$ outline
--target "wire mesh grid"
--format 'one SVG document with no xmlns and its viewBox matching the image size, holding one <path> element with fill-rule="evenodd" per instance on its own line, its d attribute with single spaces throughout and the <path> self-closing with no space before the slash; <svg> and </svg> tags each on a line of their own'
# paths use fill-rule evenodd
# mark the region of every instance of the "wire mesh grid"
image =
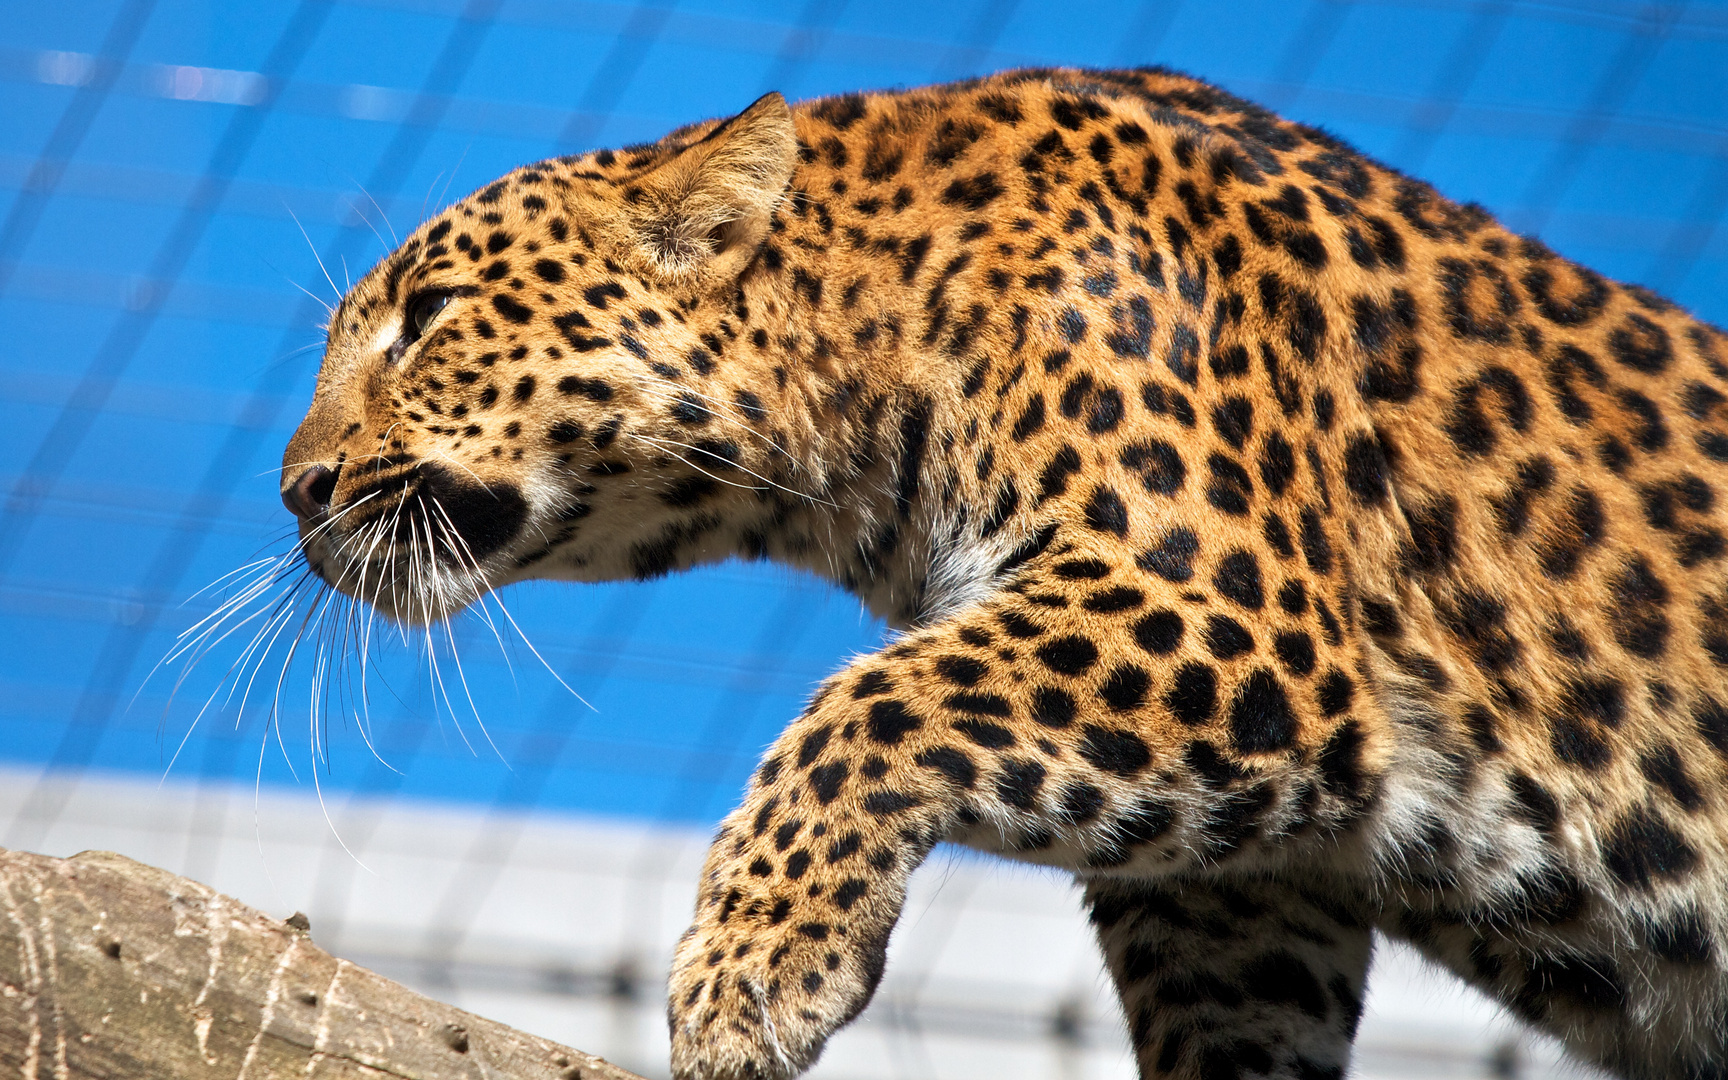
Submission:
<svg viewBox="0 0 1728 1080">
<path fill-rule="evenodd" d="M 544 823 L 610 820 L 625 864 L 675 880 L 666 837 L 717 819 L 736 797 L 756 757 L 821 676 L 883 633 L 851 600 L 793 573 L 740 564 L 643 585 L 513 588 L 510 608 L 545 662 L 470 619 L 455 634 L 478 709 L 451 708 L 412 641 L 379 659 L 364 716 L 341 694 L 325 730 L 306 724 L 316 700 L 304 674 L 291 684 L 280 727 L 218 707 L 191 725 L 215 680 L 206 669 L 170 704 L 173 672 L 146 677 L 178 632 L 213 609 L 197 588 L 253 558 L 288 522 L 275 497 L 275 459 L 309 395 L 325 304 L 430 209 L 517 164 L 570 150 L 640 141 L 778 88 L 793 98 L 872 86 L 911 85 L 1025 64 L 1170 64 L 1329 130 L 1604 272 L 1659 289 L 1716 322 L 1728 313 L 1728 4 L 1594 0 L 1307 0 L 912 4 L 840 0 L 601 3 L 546 0 L 267 0 L 242 6 L 179 0 L 14 5 L 0 49 L 0 361 L 8 410 L 0 461 L 0 762 L 7 767 L 0 844 L 39 848 L 75 834 L 93 845 L 153 799 L 136 786 L 169 777 L 186 841 L 164 864 L 207 876 L 224 872 L 209 837 L 267 830 L 270 814 L 243 814 L 257 789 L 278 820 L 300 820 L 278 796 L 324 797 L 346 858 L 309 874 L 314 893 L 358 867 L 387 806 L 419 807 L 450 834 L 414 940 L 388 955 L 453 970 L 502 883 L 547 851 L 530 840 Z M 325 920 L 360 917 L 348 900 L 320 902 Z"/>
</svg>

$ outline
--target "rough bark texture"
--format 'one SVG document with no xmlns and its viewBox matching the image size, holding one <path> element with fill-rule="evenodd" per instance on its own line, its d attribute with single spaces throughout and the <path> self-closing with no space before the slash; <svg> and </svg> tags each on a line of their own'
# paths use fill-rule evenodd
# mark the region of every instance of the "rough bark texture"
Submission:
<svg viewBox="0 0 1728 1080">
<path fill-rule="evenodd" d="M 90 852 L 64 860 L 0 849 L 0 1075 L 28 1080 L 202 1080 L 300 1078 L 411 1078 L 415 1080 L 641 1080 L 602 1060 L 431 1000 L 319 949 L 306 933 L 196 883 L 108 852 Z"/>
</svg>

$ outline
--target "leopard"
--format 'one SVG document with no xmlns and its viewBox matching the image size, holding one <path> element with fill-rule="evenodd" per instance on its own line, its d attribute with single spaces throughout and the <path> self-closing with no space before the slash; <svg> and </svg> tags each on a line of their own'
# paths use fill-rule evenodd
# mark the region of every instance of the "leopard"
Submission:
<svg viewBox="0 0 1728 1080">
<path fill-rule="evenodd" d="M 1629 1080 L 1728 1079 L 1728 499 L 1728 335 L 1646 288 L 1614 281 L 1310 127 L 1174 70 L 1053 68 L 790 104 L 778 94 L 648 144 L 562 156 L 518 168 L 431 217 L 353 286 L 335 309 L 309 410 L 285 450 L 280 489 L 311 572 L 341 594 L 406 625 L 438 621 L 515 582 L 644 580 L 726 560 L 771 560 L 833 581 L 887 623 L 885 645 L 843 664 L 769 747 L 713 841 L 667 982 L 672 1074 L 682 1080 L 782 1080 L 802 1072 L 873 997 L 912 873 L 939 842 L 1073 873 L 1143 1078 L 1337 1080 L 1348 1068 L 1376 937 L 1406 943 L 1587 1063 Z"/>
</svg>

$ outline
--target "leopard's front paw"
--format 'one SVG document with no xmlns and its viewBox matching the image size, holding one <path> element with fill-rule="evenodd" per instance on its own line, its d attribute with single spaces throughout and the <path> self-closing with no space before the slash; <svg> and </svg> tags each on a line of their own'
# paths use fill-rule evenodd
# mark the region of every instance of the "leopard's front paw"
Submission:
<svg viewBox="0 0 1728 1080">
<path fill-rule="evenodd" d="M 682 938 L 675 956 L 669 991 L 673 1075 L 680 1080 L 787 1080 L 816 1062 L 830 1034 L 855 1016 L 868 1002 L 882 973 L 887 933 L 864 932 L 858 923 L 825 922 L 819 912 L 793 912 L 791 902 L 769 898 L 745 899 L 734 890 L 702 912 L 700 919 Z"/>
</svg>

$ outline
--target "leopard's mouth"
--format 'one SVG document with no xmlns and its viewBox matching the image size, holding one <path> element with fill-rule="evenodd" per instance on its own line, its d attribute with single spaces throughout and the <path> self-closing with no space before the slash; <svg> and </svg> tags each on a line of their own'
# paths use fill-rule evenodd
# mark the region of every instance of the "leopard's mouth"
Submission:
<svg viewBox="0 0 1728 1080">
<path fill-rule="evenodd" d="M 509 551 L 529 520 L 529 505 L 516 485 L 485 482 L 437 463 L 423 461 L 401 468 L 371 474 L 332 504 L 322 517 L 301 522 L 302 550 L 309 568 L 330 586 L 400 622 L 419 625 L 439 621 L 473 603 L 493 587 L 510 563 Z"/>
</svg>

